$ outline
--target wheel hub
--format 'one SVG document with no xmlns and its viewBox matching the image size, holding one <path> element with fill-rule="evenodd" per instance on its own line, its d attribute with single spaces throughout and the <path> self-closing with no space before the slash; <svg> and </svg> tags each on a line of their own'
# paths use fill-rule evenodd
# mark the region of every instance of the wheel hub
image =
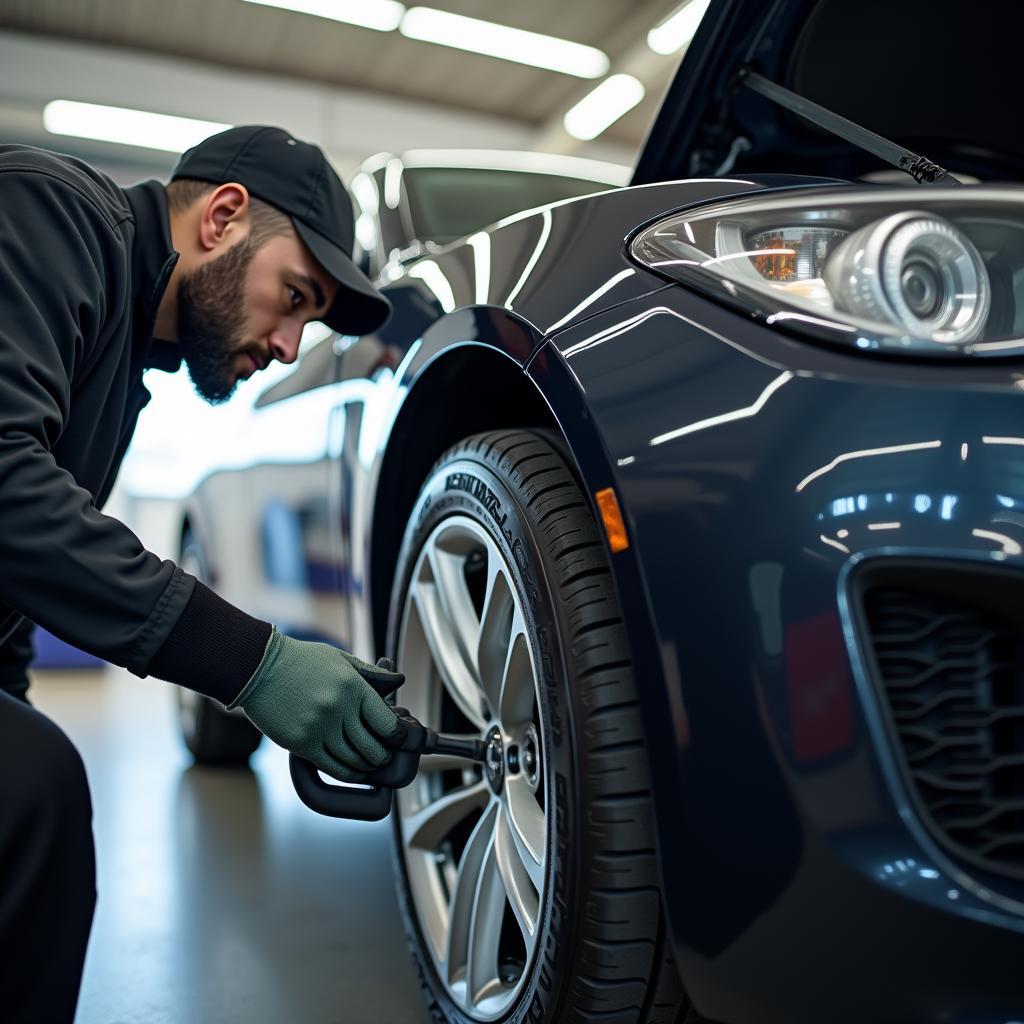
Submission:
<svg viewBox="0 0 1024 1024">
<path fill-rule="evenodd" d="M 496 795 L 500 794 L 503 787 L 505 775 L 505 761 L 503 740 L 500 732 L 495 726 L 488 735 L 486 742 L 484 770 L 489 784 L 492 790 Z"/>
<path fill-rule="evenodd" d="M 541 777 L 541 744 L 535 726 L 531 723 L 526 730 L 520 755 L 521 768 L 531 790 L 536 793 L 540 785 Z"/>
</svg>

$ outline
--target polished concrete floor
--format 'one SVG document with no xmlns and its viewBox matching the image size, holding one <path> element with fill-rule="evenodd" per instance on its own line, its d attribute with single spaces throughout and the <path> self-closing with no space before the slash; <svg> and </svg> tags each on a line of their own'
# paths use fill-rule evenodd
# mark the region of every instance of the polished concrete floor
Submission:
<svg viewBox="0 0 1024 1024">
<path fill-rule="evenodd" d="M 291 791 L 285 754 L 265 741 L 249 772 L 225 771 L 192 767 L 176 736 L 170 687 L 111 669 L 101 672 L 36 674 L 31 694 L 34 704 L 61 724 L 82 752 L 90 779 L 94 803 L 99 897 L 76 1024 L 426 1024 L 427 1017 L 407 951 L 393 889 L 388 825 L 332 821 L 306 810 Z"/>
</svg>

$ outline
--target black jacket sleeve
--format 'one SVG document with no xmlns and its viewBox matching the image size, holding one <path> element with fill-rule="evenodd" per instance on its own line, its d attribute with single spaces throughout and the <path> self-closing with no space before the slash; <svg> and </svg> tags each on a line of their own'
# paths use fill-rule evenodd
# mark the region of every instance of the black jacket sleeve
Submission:
<svg viewBox="0 0 1024 1024">
<path fill-rule="evenodd" d="M 130 270 L 126 239 L 111 216 L 72 184 L 38 171 L 0 173 L 0 600 L 71 644 L 142 675 L 150 674 L 156 653 L 177 633 L 155 673 L 229 702 L 256 668 L 271 627 L 223 602 L 181 569 L 146 550 L 129 528 L 96 509 L 91 494 L 56 463 L 51 451 L 68 423 L 75 375 L 87 372 L 93 348 L 129 309 Z M 226 628 L 243 650 L 235 650 L 230 664 L 216 657 L 212 666 L 199 663 L 199 651 L 210 652 Z M 187 635 L 178 632 L 184 610 L 192 606 Z M 209 675 L 212 682 L 195 684 L 200 675 Z"/>
</svg>

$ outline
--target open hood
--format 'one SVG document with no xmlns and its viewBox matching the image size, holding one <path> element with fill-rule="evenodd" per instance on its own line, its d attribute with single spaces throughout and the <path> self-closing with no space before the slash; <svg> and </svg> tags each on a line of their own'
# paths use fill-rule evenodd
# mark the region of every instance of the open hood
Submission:
<svg viewBox="0 0 1024 1024">
<path fill-rule="evenodd" d="M 943 0 L 712 0 L 661 107 L 638 161 L 633 185 L 689 177 L 762 173 L 802 174 L 851 180 L 859 178 L 913 184 L 913 180 L 871 154 L 818 128 L 743 84 L 744 71 L 752 71 L 864 127 L 938 163 L 962 179 L 1024 181 L 1024 138 L 1018 129 L 1016 110 L 1021 46 L 1007 16 L 1009 8 L 996 0 L 953 3 Z"/>
</svg>

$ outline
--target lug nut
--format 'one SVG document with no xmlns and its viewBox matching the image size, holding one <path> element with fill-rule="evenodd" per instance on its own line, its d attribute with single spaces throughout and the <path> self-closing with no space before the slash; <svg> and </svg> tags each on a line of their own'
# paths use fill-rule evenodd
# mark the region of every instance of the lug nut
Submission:
<svg viewBox="0 0 1024 1024">
<path fill-rule="evenodd" d="M 507 754 L 507 769 L 510 774 L 517 774 L 520 770 L 520 762 L 519 747 L 513 744 L 508 747 Z"/>
</svg>

